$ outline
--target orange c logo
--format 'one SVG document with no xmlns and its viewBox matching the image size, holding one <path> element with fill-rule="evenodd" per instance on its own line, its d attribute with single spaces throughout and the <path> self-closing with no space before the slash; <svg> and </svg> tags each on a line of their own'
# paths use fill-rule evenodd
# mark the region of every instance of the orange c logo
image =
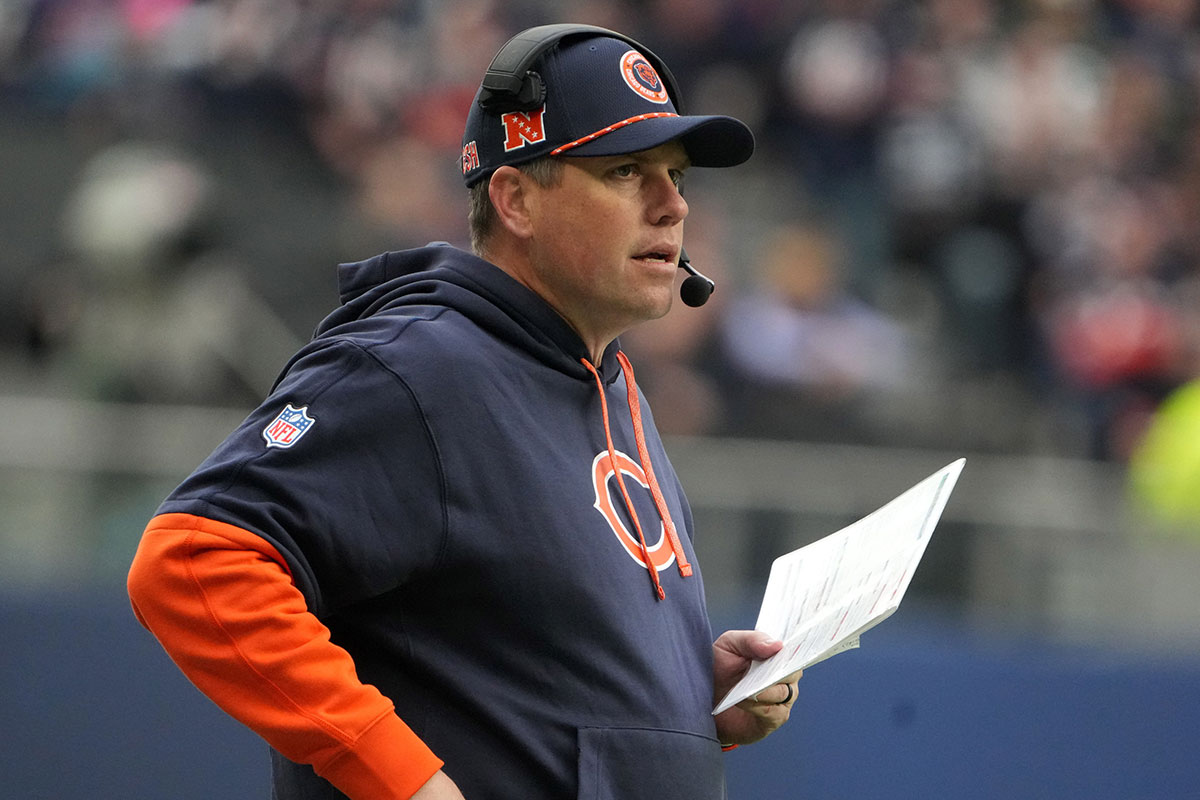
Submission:
<svg viewBox="0 0 1200 800">
<path fill-rule="evenodd" d="M 608 485 L 610 479 L 614 477 L 615 471 L 608 451 L 598 453 L 593 462 L 592 472 L 595 495 L 594 507 L 603 515 L 623 548 L 638 565 L 646 567 L 642 554 L 641 545 L 635 533 L 631 534 L 617 513 Z M 667 539 L 665 525 L 659 518 L 659 539 L 654 545 L 647 541 L 647 551 L 655 569 L 661 572 L 674 562 L 675 555 Z M 644 488 L 649 488 L 649 483 L 642 467 L 628 456 L 618 451 L 616 455 L 619 468 L 624 475 L 631 476 Z"/>
</svg>

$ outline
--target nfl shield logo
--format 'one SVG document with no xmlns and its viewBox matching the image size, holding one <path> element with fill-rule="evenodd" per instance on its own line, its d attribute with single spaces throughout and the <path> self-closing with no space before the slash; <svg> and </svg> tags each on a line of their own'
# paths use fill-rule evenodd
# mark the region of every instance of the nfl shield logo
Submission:
<svg viewBox="0 0 1200 800">
<path fill-rule="evenodd" d="M 307 415 L 307 406 L 296 408 L 289 404 L 262 432 L 268 447 L 290 448 L 301 438 L 314 423 L 315 419 Z"/>
</svg>

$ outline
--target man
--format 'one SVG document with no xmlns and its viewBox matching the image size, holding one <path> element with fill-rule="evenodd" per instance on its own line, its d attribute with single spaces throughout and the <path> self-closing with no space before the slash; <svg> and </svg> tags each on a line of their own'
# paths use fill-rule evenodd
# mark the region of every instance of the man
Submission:
<svg viewBox="0 0 1200 800">
<path fill-rule="evenodd" d="M 754 632 L 727 632 L 713 644 L 694 555 L 690 511 L 616 337 L 631 326 L 668 312 L 688 208 L 678 186 L 689 165 L 730 166 L 749 158 L 754 140 L 743 124 L 728 117 L 679 117 L 653 62 L 626 38 L 592 30 L 563 36 L 535 62 L 546 92 L 528 112 L 474 104 L 464 134 L 463 178 L 472 191 L 472 255 L 444 245 L 384 255 L 340 269 L 342 304 L 287 366 L 266 402 L 166 500 L 144 534 L 128 580 L 135 611 L 198 688 L 272 744 L 277 798 L 723 798 L 722 747 L 757 741 L 787 720 L 798 674 L 713 719 L 711 709 L 754 660 L 776 653 L 782 645 Z"/>
</svg>

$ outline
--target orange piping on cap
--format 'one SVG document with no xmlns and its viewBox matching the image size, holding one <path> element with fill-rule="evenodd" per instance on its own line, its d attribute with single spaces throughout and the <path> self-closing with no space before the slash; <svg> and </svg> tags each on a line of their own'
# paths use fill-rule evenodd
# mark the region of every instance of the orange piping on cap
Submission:
<svg viewBox="0 0 1200 800">
<path fill-rule="evenodd" d="M 565 151 L 570 150 L 628 125 L 648 119 L 664 117 L 677 117 L 677 113 L 669 112 L 651 112 L 631 117 L 612 124 L 576 140 L 560 146 L 552 151 L 549 155 L 554 156 L 560 155 Z"/>
</svg>

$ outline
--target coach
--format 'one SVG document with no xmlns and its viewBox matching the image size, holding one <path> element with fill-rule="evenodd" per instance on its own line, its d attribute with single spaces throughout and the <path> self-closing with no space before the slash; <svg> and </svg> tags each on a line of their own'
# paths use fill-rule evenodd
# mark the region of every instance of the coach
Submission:
<svg viewBox="0 0 1200 800">
<path fill-rule="evenodd" d="M 547 26 L 520 33 L 497 55 L 466 121 L 461 167 L 471 194 L 471 254 L 444 244 L 384 255 L 339 268 L 341 304 L 286 366 L 266 401 L 163 503 L 143 535 L 128 581 L 135 612 L 197 687 L 272 745 L 275 798 L 445 798 L 714 800 L 725 796 L 722 749 L 759 740 L 788 719 L 798 674 L 714 718 L 712 708 L 749 666 L 781 648 L 763 634 L 734 630 L 713 641 L 694 553 L 691 511 L 616 337 L 633 325 L 665 315 L 672 303 L 687 208 L 679 184 L 688 168 L 736 166 L 754 150 L 750 130 L 729 116 L 681 116 L 671 73 L 650 51 L 619 33 L 583 26 Z"/>
</svg>

